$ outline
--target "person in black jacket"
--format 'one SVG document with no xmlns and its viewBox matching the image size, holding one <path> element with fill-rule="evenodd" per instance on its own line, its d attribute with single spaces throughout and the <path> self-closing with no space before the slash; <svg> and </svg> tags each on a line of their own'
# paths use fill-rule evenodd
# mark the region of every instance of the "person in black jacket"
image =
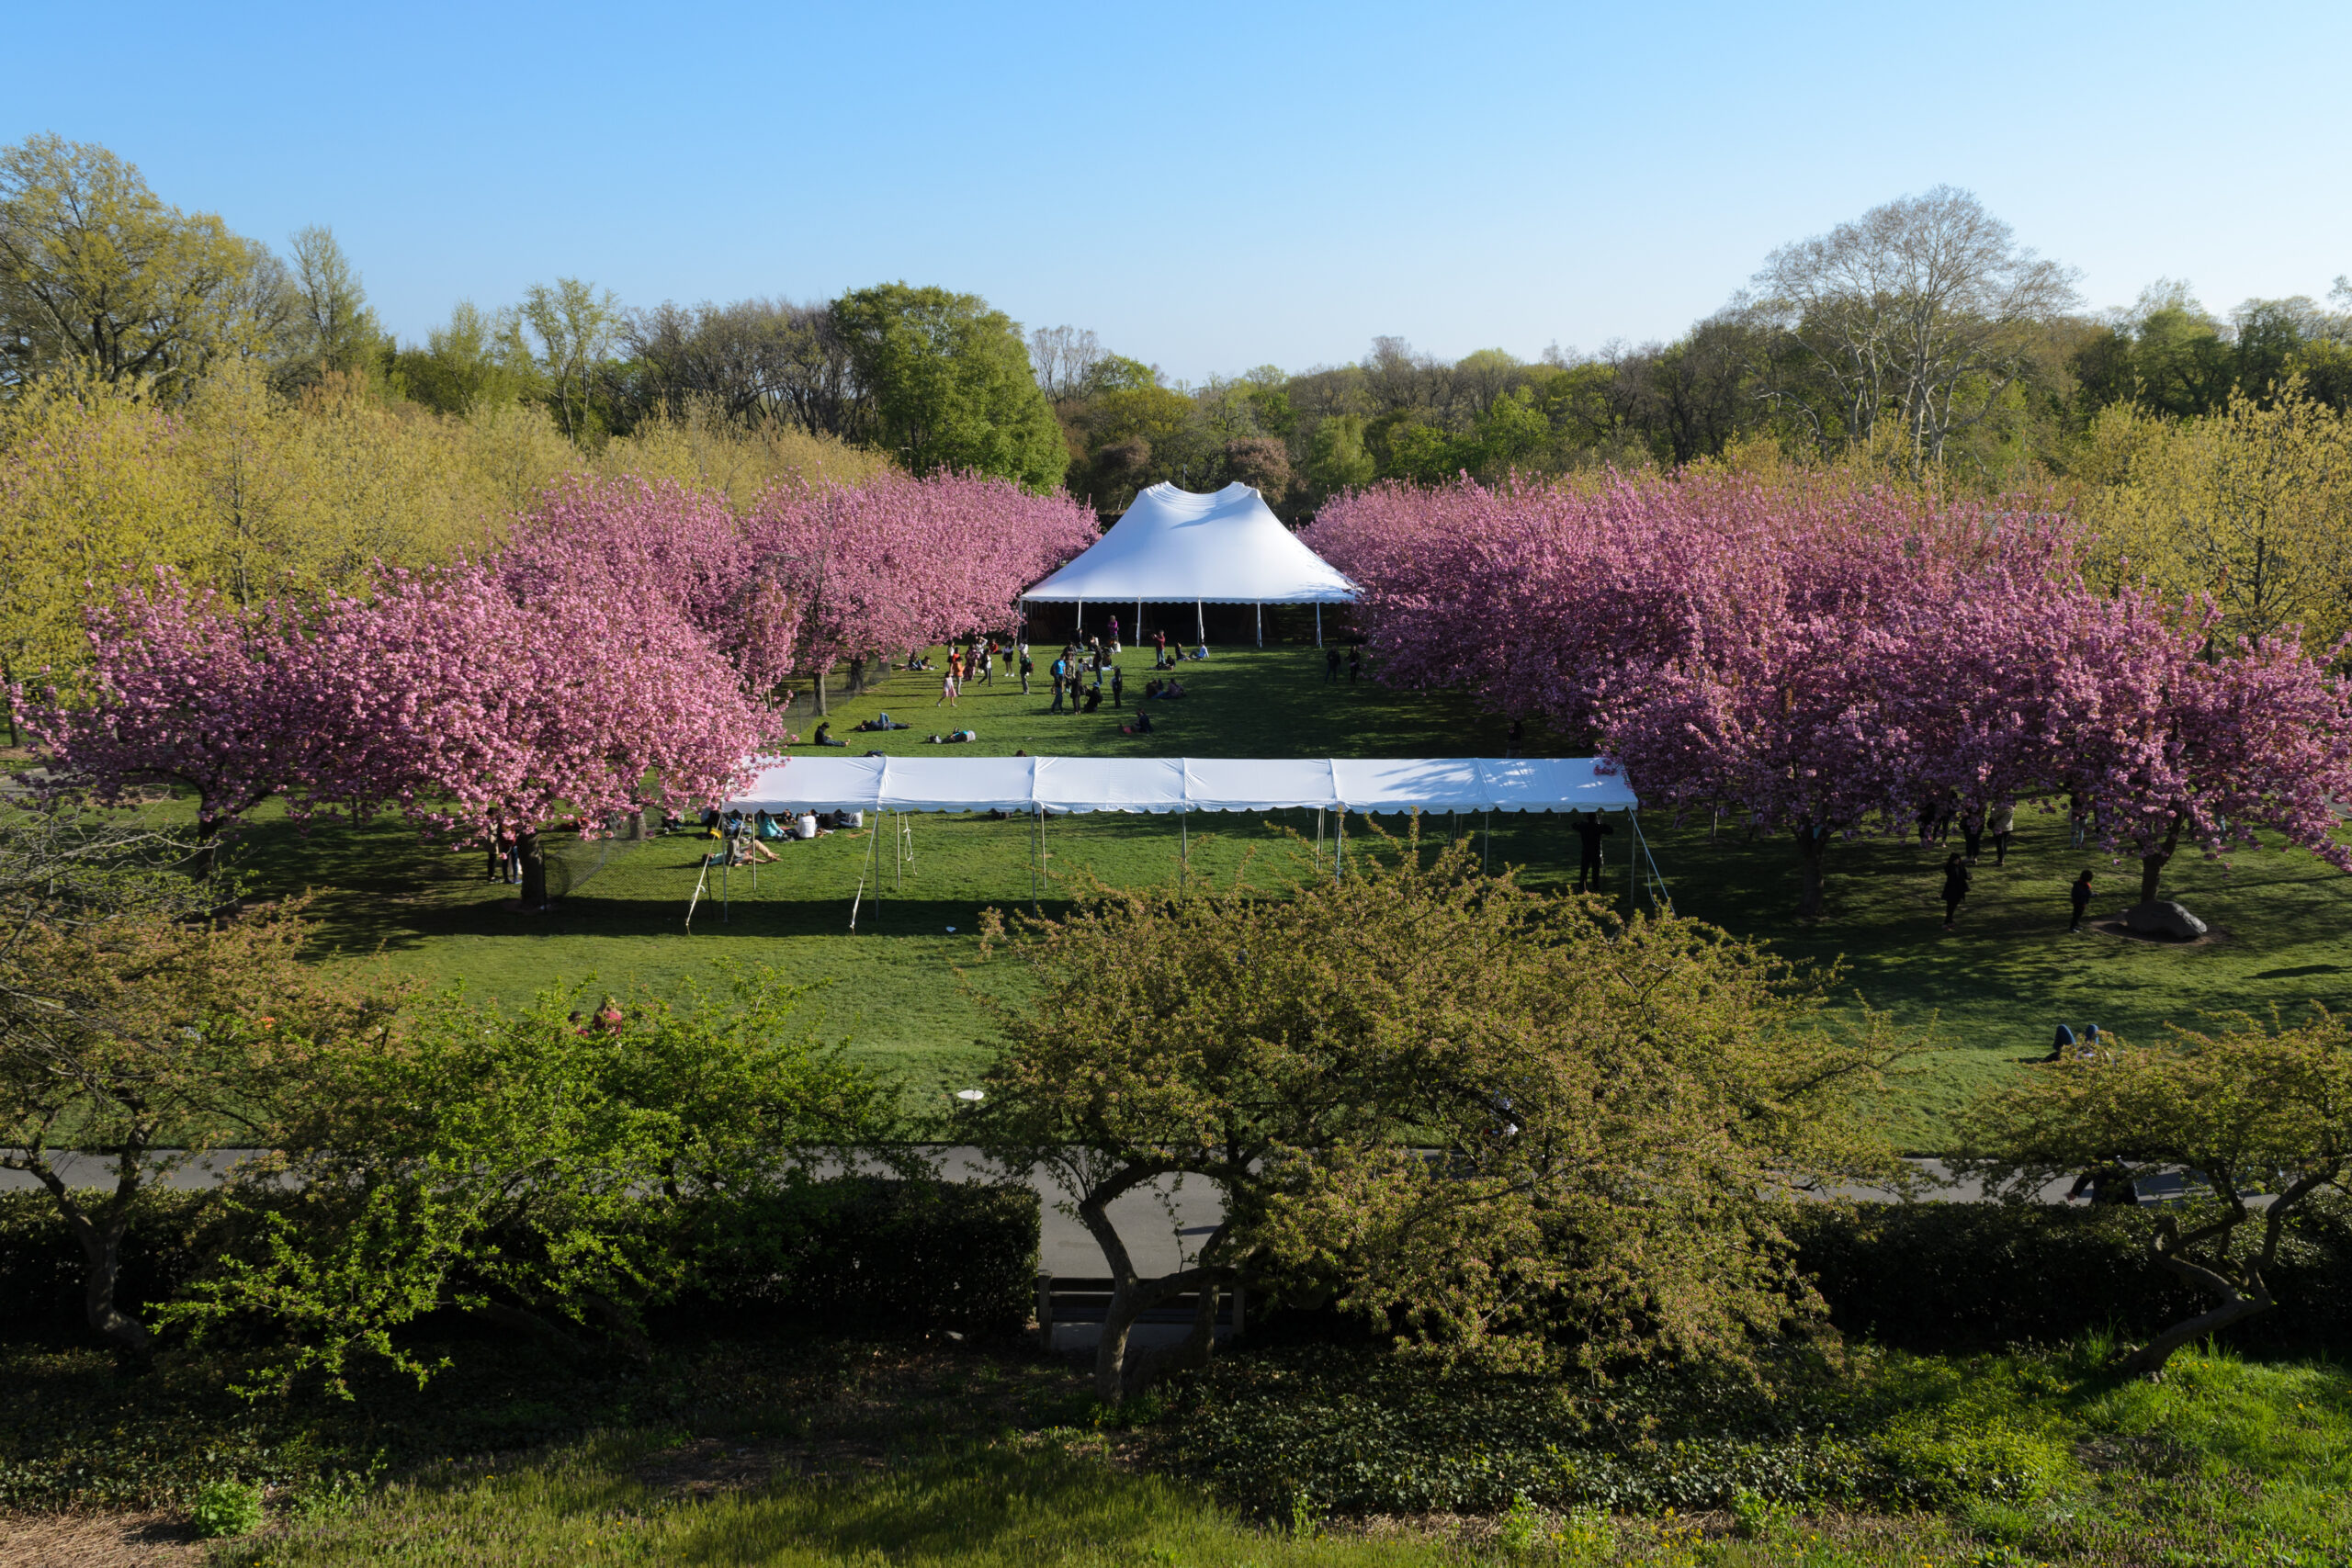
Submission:
<svg viewBox="0 0 2352 1568">
<path fill-rule="evenodd" d="M 1953 853 L 1948 856 L 1941 896 L 1947 910 L 1943 930 L 1953 931 L 1957 909 L 1970 889 L 1972 878 L 1971 874 L 1961 854 Z"/>
<path fill-rule="evenodd" d="M 1573 824 L 1581 842 L 1581 856 L 1576 888 L 1577 892 L 1599 891 L 1601 879 L 1601 837 L 1613 834 L 1613 826 L 1603 821 L 1597 811 L 1589 811 L 1584 819 Z"/>
<path fill-rule="evenodd" d="M 2091 894 L 2092 871 L 2086 867 L 2070 886 L 2072 911 L 2069 932 L 2079 932 L 2082 929 Z"/>
</svg>

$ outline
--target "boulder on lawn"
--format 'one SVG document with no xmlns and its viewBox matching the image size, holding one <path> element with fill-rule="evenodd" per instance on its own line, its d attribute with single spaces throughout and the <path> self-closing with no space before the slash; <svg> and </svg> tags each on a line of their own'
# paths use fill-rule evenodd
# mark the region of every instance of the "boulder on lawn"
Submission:
<svg viewBox="0 0 2352 1568">
<path fill-rule="evenodd" d="M 2180 941 L 2190 941 L 2206 934 L 2208 929 L 2205 923 L 2177 902 L 2158 900 L 2134 905 L 2122 913 L 2127 928 L 2139 934 L 2159 936 Z"/>
</svg>

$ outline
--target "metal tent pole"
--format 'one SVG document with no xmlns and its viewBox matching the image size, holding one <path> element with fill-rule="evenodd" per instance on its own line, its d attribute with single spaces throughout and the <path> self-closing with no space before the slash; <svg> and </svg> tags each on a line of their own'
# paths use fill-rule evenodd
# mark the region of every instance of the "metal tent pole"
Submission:
<svg viewBox="0 0 2352 1568">
<path fill-rule="evenodd" d="M 1334 872 L 1335 881 L 1339 880 L 1343 872 L 1344 852 L 1344 824 L 1346 812 L 1344 807 L 1337 812 L 1335 823 L 1335 851 Z"/>
<path fill-rule="evenodd" d="M 849 920 L 849 931 L 854 931 L 869 863 L 874 872 L 879 901 L 878 852 L 882 824 L 880 811 L 877 807 L 871 829 L 868 856 L 862 857 L 861 874 Z"/>
<path fill-rule="evenodd" d="M 1204 610 L 1203 602 L 1196 600 L 1196 627 L 1198 635 L 1197 641 L 1199 646 L 1204 647 L 1205 642 L 1204 626 Z"/>
<path fill-rule="evenodd" d="M 1139 597 L 1136 602 L 1134 626 L 1131 639 L 1136 646 L 1141 647 L 1143 643 L 1143 602 Z"/>
<path fill-rule="evenodd" d="M 1256 605 L 1256 645 L 1262 649 L 1263 644 L 1262 606 L 1261 602 Z"/>
<path fill-rule="evenodd" d="M 1485 828 L 1484 843 L 1482 849 L 1482 874 L 1487 873 L 1490 867 L 1492 828 L 1492 812 L 1490 807 L 1485 814 Z"/>
<path fill-rule="evenodd" d="M 1080 641 L 1083 636 L 1083 600 L 1080 599 L 1077 603 L 1077 611 L 1076 630 Z"/>
<path fill-rule="evenodd" d="M 1323 635 L 1321 620 L 1321 604 L 1318 601 L 1315 606 L 1316 645 L 1319 649 L 1323 645 Z"/>
<path fill-rule="evenodd" d="M 1320 854 L 1323 841 L 1325 812 L 1324 808 L 1317 807 L 1316 818 L 1316 834 L 1314 856 L 1314 865 L 1316 872 L 1319 874 Z"/>
<path fill-rule="evenodd" d="M 1042 807 L 1033 807 L 1033 829 L 1030 867 L 1032 874 L 1032 891 L 1033 913 L 1041 915 L 1041 906 L 1038 900 L 1038 879 L 1039 866 L 1042 856 Z"/>
<path fill-rule="evenodd" d="M 1187 886 L 1189 862 L 1188 811 L 1180 809 L 1178 813 L 1180 819 L 1180 890 Z"/>
<path fill-rule="evenodd" d="M 706 856 L 693 894 L 690 897 L 689 908 L 686 913 L 684 924 L 686 930 L 690 931 L 693 914 L 707 884 L 709 859 Z"/>
</svg>

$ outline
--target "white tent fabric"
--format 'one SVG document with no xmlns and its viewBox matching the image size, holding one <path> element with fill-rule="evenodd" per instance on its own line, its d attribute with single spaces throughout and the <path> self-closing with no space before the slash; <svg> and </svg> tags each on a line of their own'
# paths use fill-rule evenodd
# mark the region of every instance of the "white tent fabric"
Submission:
<svg viewBox="0 0 2352 1568">
<path fill-rule="evenodd" d="M 1305 808 L 1393 813 L 1412 809 L 1535 811 L 1638 809 L 1639 801 L 1622 771 L 1604 772 L 1599 759 L 1279 760 L 942 757 L 934 758 L 766 758 L 748 791 L 724 803 L 726 809 L 778 813 L 805 810 L 1127 812 L 1250 811 Z"/>
<path fill-rule="evenodd" d="M 1210 495 L 1186 491 L 1164 481 L 1144 490 L 1100 541 L 1025 593 L 1026 598 L 1050 602 L 1140 603 L 1301 604 L 1353 602 L 1357 586 L 1296 538 L 1268 508 L 1256 490 L 1237 481 Z"/>
</svg>

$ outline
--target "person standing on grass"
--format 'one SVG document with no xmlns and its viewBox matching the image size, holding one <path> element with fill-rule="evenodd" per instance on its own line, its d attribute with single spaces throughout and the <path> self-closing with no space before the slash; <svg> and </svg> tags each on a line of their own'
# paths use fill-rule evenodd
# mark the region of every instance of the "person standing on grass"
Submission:
<svg viewBox="0 0 2352 1568">
<path fill-rule="evenodd" d="M 1029 645 L 1020 645 L 1018 669 L 1023 695 L 1031 694 L 1031 680 L 1034 671 L 1034 662 Z"/>
<path fill-rule="evenodd" d="M 1329 683 L 1337 683 L 1340 678 L 1342 656 L 1339 648 L 1335 645 L 1328 649 L 1327 653 L 1326 681 Z"/>
<path fill-rule="evenodd" d="M 1944 880 L 1941 896 L 1946 908 L 1943 929 L 1948 931 L 1954 930 L 1957 910 L 1970 889 L 1972 878 L 1971 874 L 1961 854 L 1955 852 L 1949 855 L 1944 869 Z"/>
<path fill-rule="evenodd" d="M 1120 645 L 1120 622 L 1114 614 L 1108 620 L 1108 642 L 1114 649 Z"/>
<path fill-rule="evenodd" d="M 1110 689 L 1111 704 L 1115 709 L 1121 706 L 1124 689 L 1124 679 L 1122 670 L 1114 664 L 1112 670 Z"/>
<path fill-rule="evenodd" d="M 1973 865 L 1979 857 L 1982 840 L 1985 829 L 1985 815 L 1982 807 L 1971 805 L 1960 818 L 1960 826 L 1963 840 L 1965 860 Z"/>
<path fill-rule="evenodd" d="M 1598 811 L 1588 811 L 1583 820 L 1572 823 L 1580 841 L 1580 862 L 1576 886 L 1577 892 L 1600 891 L 1601 878 L 1601 837 L 1613 834 L 1613 827 L 1601 819 Z"/>
<path fill-rule="evenodd" d="M 1507 735 L 1505 757 L 1514 759 L 1518 758 L 1523 753 L 1525 728 L 1523 716 L 1513 719 Z"/>
<path fill-rule="evenodd" d="M 951 659 L 949 670 L 944 674 L 941 696 L 934 701 L 934 707 L 944 705 L 957 705 L 958 682 L 955 660 Z"/>
<path fill-rule="evenodd" d="M 1987 819 L 1986 828 L 1995 847 L 1996 866 L 2006 865 L 2006 854 L 2014 828 L 2014 804 L 2004 800 L 1994 807 Z"/>
<path fill-rule="evenodd" d="M 1359 649 L 1351 647 L 1347 660 L 1349 683 L 1355 683 L 1360 677 L 1362 667 L 1361 654 Z"/>
<path fill-rule="evenodd" d="M 2070 933 L 2081 932 L 2091 894 L 2092 873 L 2089 868 L 2085 868 L 2070 887 L 2069 893 L 2072 908 L 2072 916 L 2068 930 Z"/>
</svg>

